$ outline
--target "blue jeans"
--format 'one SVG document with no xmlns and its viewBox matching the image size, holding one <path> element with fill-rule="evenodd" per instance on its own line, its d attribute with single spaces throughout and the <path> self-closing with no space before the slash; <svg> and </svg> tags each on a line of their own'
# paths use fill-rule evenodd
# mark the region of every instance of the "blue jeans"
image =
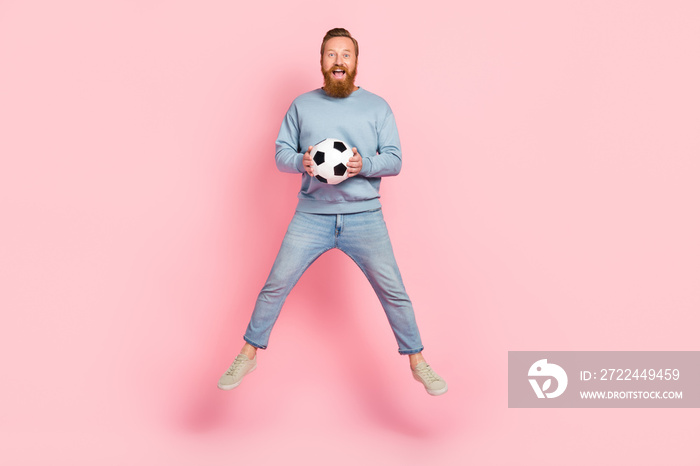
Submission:
<svg viewBox="0 0 700 466">
<path fill-rule="evenodd" d="M 411 302 L 406 292 L 394 255 L 381 209 L 353 214 L 327 215 L 296 212 L 291 222 L 266 283 L 260 293 L 244 337 L 245 341 L 257 348 L 266 349 L 271 331 L 280 313 L 283 303 L 306 269 L 321 255 L 331 249 L 338 248 L 354 260 L 369 280 L 383 307 L 398 344 L 400 354 L 420 353 L 423 349 Z"/>
</svg>

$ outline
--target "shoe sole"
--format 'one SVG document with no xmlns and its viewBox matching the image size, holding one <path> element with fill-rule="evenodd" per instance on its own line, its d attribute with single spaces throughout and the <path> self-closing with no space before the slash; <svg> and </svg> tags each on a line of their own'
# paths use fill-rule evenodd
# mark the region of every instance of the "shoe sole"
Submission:
<svg viewBox="0 0 700 466">
<path fill-rule="evenodd" d="M 426 390 L 430 395 L 434 396 L 438 396 L 443 394 L 447 392 L 448 390 L 448 388 L 446 384 L 445 387 L 439 390 L 430 390 L 426 388 Z"/>
<path fill-rule="evenodd" d="M 447 392 L 448 388 L 447 384 L 441 389 L 433 390 L 435 389 L 431 389 L 427 388 L 421 379 L 421 378 L 414 374 L 413 373 L 413 378 L 417 381 L 423 385 L 426 390 L 427 393 L 433 396 L 438 396 L 443 394 Z"/>
<path fill-rule="evenodd" d="M 241 378 L 237 383 L 229 385 L 223 385 L 219 382 L 217 385 L 219 389 L 226 390 L 230 390 L 240 385 L 244 377 L 252 372 L 257 368 L 257 364 L 256 364 L 242 377 Z"/>
</svg>

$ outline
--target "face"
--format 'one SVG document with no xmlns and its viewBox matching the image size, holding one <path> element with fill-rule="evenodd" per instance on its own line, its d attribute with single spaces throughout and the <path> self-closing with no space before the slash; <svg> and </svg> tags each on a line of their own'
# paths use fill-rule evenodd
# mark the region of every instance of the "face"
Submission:
<svg viewBox="0 0 700 466">
<path fill-rule="evenodd" d="M 333 97 L 347 97 L 357 88 L 354 83 L 357 69 L 357 59 L 353 42 L 349 37 L 333 37 L 326 42 L 321 60 L 322 71 L 324 76 L 324 89 L 327 94 Z"/>
</svg>

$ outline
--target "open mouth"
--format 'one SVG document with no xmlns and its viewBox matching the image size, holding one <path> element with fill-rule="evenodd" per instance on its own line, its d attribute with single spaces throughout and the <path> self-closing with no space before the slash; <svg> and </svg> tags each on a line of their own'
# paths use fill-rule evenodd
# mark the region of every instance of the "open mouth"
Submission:
<svg viewBox="0 0 700 466">
<path fill-rule="evenodd" d="M 344 69 L 337 68 L 333 70 L 332 71 L 331 75 L 332 74 L 334 78 L 338 79 L 342 79 L 344 78 L 346 73 Z"/>
</svg>

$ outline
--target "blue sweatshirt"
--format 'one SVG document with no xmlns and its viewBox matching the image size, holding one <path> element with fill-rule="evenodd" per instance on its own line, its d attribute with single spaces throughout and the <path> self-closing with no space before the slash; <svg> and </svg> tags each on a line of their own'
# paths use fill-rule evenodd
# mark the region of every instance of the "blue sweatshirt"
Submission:
<svg viewBox="0 0 700 466">
<path fill-rule="evenodd" d="M 292 103 L 282 123 L 276 143 L 276 165 L 281 172 L 302 173 L 302 180 L 297 211 L 320 214 L 344 214 L 361 212 L 380 208 L 379 191 L 381 177 L 397 175 L 401 168 L 401 152 L 398 132 L 394 116 L 387 102 L 378 96 L 361 88 L 345 98 L 331 98 L 320 88 L 299 96 Z M 336 185 L 323 183 L 308 175 L 302 165 L 303 155 L 307 149 L 326 138 L 340 139 L 357 149 L 362 158 L 363 166 L 359 174 Z"/>
</svg>

